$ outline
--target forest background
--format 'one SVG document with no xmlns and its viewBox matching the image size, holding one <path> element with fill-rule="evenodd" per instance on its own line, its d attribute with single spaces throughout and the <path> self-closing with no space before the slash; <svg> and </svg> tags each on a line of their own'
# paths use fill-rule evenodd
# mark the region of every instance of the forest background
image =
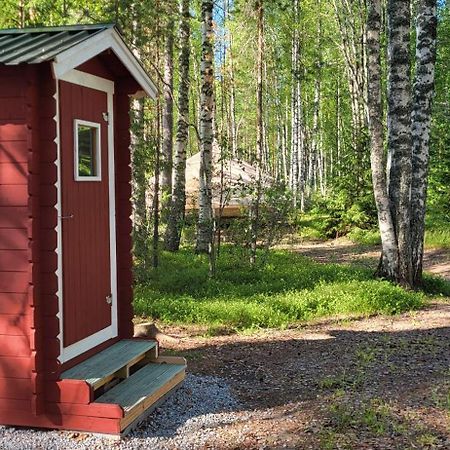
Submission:
<svg viewBox="0 0 450 450">
<path fill-rule="evenodd" d="M 209 273 L 223 288 L 226 270 L 236 266 L 236 261 L 247 259 L 258 267 L 244 268 L 234 282 L 239 283 L 256 276 L 268 283 L 270 264 L 301 265 L 307 267 L 309 263 L 270 253 L 269 248 L 284 236 L 323 239 L 347 236 L 357 242 L 368 244 L 380 242 L 377 211 L 372 182 L 369 99 L 370 65 L 367 40 L 369 9 L 380 3 L 379 45 L 381 112 L 385 130 L 389 104 L 389 21 L 386 2 L 359 0 L 273 0 L 269 1 L 219 0 L 215 1 L 183 0 L 110 0 L 3 0 L 0 15 L 0 28 L 53 25 L 115 22 L 158 86 L 162 95 L 155 101 L 144 99 L 133 102 L 133 189 L 136 274 L 138 285 L 138 311 L 158 317 L 176 309 L 160 298 L 167 294 L 186 293 L 189 284 L 205 277 L 202 260 L 192 260 L 190 246 L 208 255 Z M 437 7 L 438 28 L 435 92 L 431 119 L 430 163 L 428 181 L 427 244 L 450 248 L 450 6 L 439 0 Z M 214 218 L 202 205 L 202 198 L 211 201 L 211 175 L 200 174 L 199 214 L 184 216 L 184 160 L 200 151 L 205 157 L 219 152 L 218 172 L 229 159 L 246 161 L 258 169 L 254 184 L 239 187 L 243 195 L 251 198 L 251 208 L 238 220 L 224 225 L 220 213 Z M 415 21 L 421 2 L 411 2 L 410 67 L 413 72 L 416 48 Z M 189 277 L 177 281 L 151 272 L 162 264 L 165 271 L 189 272 Z M 332 267 L 329 275 L 317 274 L 317 282 L 328 278 L 339 283 L 349 277 Z M 390 313 L 414 305 L 418 297 L 409 297 L 404 306 L 384 308 Z M 357 272 L 355 286 L 363 286 L 372 276 Z M 278 321 L 258 312 L 257 326 Z M 221 206 L 225 206 L 228 186 L 220 185 Z M 309 315 L 309 306 L 302 312 L 297 311 L 285 321 Z M 156 282 L 159 287 L 158 295 L 148 292 L 147 284 Z M 238 250 L 238 257 L 226 246 L 221 250 L 221 243 L 224 239 Z M 162 249 L 177 251 L 182 246 L 177 259 Z M 396 277 L 385 276 L 410 286 L 414 284 Z M 334 312 L 358 307 L 340 305 Z M 315 276 L 309 272 L 301 275 L 312 282 Z M 211 294 L 203 292 L 191 295 L 203 298 Z M 152 295 L 161 302 L 157 305 L 150 299 Z M 303 290 L 308 287 L 303 283 L 295 288 Z"/>
</svg>

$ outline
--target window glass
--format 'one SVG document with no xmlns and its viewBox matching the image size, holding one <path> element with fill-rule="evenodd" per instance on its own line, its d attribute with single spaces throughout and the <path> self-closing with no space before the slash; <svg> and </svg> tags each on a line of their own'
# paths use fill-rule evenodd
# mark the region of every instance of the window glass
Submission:
<svg viewBox="0 0 450 450">
<path fill-rule="evenodd" d="M 98 127 L 89 126 L 84 124 L 77 124 L 78 146 L 78 177 L 96 177 L 99 175 L 98 170 Z"/>
</svg>

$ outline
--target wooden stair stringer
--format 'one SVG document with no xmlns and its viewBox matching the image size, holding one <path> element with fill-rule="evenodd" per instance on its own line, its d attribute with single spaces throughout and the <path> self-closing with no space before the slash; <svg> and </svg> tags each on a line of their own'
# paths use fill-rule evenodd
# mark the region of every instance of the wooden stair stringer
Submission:
<svg viewBox="0 0 450 450">
<path fill-rule="evenodd" d="M 115 344 L 76 366 L 62 373 L 60 381 L 46 381 L 46 407 L 45 414 L 51 421 L 58 417 L 64 417 L 71 420 L 71 429 L 83 430 L 85 422 L 85 431 L 112 434 L 124 434 L 147 417 L 150 412 L 181 384 L 185 377 L 186 360 L 177 356 L 158 356 L 158 344 L 154 341 L 129 339 Z"/>
<path fill-rule="evenodd" d="M 124 411 L 124 416 L 121 420 L 121 432 L 144 416 L 146 411 L 161 399 L 173 390 L 184 380 L 185 376 L 186 362 L 183 358 L 169 357 L 170 362 L 167 362 L 165 357 L 161 357 L 154 363 L 150 363 L 145 366 L 128 378 L 97 399 L 94 403 L 112 403 L 120 405 Z"/>
</svg>

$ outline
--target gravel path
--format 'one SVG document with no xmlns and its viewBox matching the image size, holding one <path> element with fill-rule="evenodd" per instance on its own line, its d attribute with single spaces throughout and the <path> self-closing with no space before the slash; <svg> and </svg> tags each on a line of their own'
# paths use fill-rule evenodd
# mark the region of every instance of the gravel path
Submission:
<svg viewBox="0 0 450 450">
<path fill-rule="evenodd" d="M 80 433 L 68 432 L 34 430 L 6 427 L 0 427 L 0 449 L 5 450 L 76 450 L 87 449 L 91 450 L 110 449 L 124 450 L 139 449 L 165 450 L 170 449 L 193 449 L 202 448 L 207 442 L 215 437 L 216 429 L 235 421 L 239 415 L 239 404 L 232 394 L 227 384 L 221 378 L 210 376 L 199 376 L 188 374 L 181 388 L 171 396 L 137 429 L 126 438 L 120 441 Z"/>
</svg>

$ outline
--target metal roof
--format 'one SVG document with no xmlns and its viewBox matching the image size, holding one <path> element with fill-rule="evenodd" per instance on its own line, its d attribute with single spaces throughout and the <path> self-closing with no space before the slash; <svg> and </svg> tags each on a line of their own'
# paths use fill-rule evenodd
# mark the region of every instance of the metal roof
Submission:
<svg viewBox="0 0 450 450">
<path fill-rule="evenodd" d="M 52 60 L 59 54 L 66 50 L 107 29 L 114 27 L 114 24 L 102 24 L 98 25 L 83 25 L 52 27 L 13 29 L 0 30 L 0 63 L 8 65 L 16 65 L 21 63 L 34 64 Z"/>
</svg>

